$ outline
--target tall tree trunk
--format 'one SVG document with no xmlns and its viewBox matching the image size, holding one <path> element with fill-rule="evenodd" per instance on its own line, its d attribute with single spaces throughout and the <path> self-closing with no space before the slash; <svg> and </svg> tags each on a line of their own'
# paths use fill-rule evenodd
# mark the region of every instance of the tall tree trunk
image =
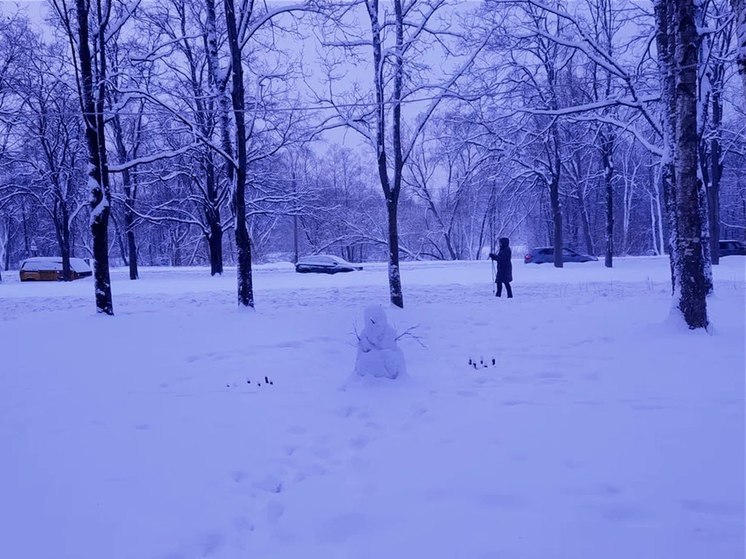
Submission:
<svg viewBox="0 0 746 559">
<path fill-rule="evenodd" d="M 720 219 L 720 185 L 723 169 L 723 165 L 721 160 L 722 154 L 720 139 L 720 131 L 722 120 L 722 106 L 720 100 L 720 92 L 718 88 L 713 92 L 712 105 L 712 125 L 715 132 L 710 142 L 710 170 L 709 174 L 710 180 L 707 186 L 707 194 L 709 217 L 710 239 L 710 252 L 712 264 L 717 265 L 719 261 Z"/>
<path fill-rule="evenodd" d="M 710 59 L 713 53 L 714 39 L 712 35 L 697 35 L 697 85 L 696 98 L 697 106 L 698 170 L 700 174 L 699 189 L 699 203 L 702 232 L 701 238 L 705 271 L 705 280 L 708 294 L 713 293 L 711 235 L 709 197 L 711 185 L 710 166 L 710 143 L 707 138 L 708 132 L 713 133 L 719 132 L 708 125 L 709 110 L 712 102 L 714 76 L 717 72 L 717 61 L 714 65 Z M 705 3 L 699 2 L 694 2 L 694 19 L 696 28 L 707 28 L 707 7 Z"/>
<path fill-rule="evenodd" d="M 210 224 L 210 231 L 208 239 L 208 244 L 211 272 L 211 276 L 223 274 L 222 236 L 222 229 L 219 222 L 213 221 Z"/>
<path fill-rule="evenodd" d="M 670 0 L 655 0 L 654 9 L 656 24 L 656 39 L 660 72 L 663 103 L 663 155 L 661 159 L 660 181 L 669 233 L 666 247 L 668 251 L 671 273 L 672 293 L 676 293 L 679 285 L 678 249 L 675 241 L 677 228 L 676 195 L 676 176 L 674 163 L 676 118 L 674 56 L 673 19 L 673 11 Z"/>
<path fill-rule="evenodd" d="M 129 169 L 125 169 L 122 174 L 123 187 L 125 198 L 124 218 L 125 232 L 127 240 L 127 249 L 129 272 L 129 276 L 130 280 L 137 280 L 139 276 L 137 257 L 137 248 L 134 227 L 135 220 L 134 207 L 136 199 L 136 194 L 137 186 L 133 184 L 133 178 Z M 121 163 L 125 163 L 127 159 L 127 154 L 122 135 L 121 127 L 118 123 L 118 116 L 115 120 L 115 137 L 119 159 Z"/>
<path fill-rule="evenodd" d="M 736 31 L 736 56 L 738 71 L 741 77 L 743 88 L 743 95 L 746 100 L 746 0 L 731 0 L 731 4 L 734 12 Z"/>
<path fill-rule="evenodd" d="M 554 266 L 558 268 L 563 268 L 563 233 L 562 210 L 559 191 L 560 187 L 562 163 L 561 158 L 561 144 L 558 121 L 554 119 L 550 126 L 552 139 L 551 168 L 552 175 L 550 183 L 550 200 L 552 216 L 553 228 Z M 555 89 L 556 73 L 553 64 L 545 63 L 549 87 L 550 109 L 556 111 L 559 107 L 558 101 Z"/>
<path fill-rule="evenodd" d="M 9 216 L 6 219 L 4 228 L 0 229 L 2 232 L 2 236 L 0 236 L 0 262 L 6 263 L 7 259 L 9 250 L 9 235 L 10 221 Z M 0 264 L 0 283 L 2 283 L 2 271 L 3 267 Z"/>
<path fill-rule="evenodd" d="M 390 183 L 386 151 L 386 117 L 384 91 L 384 76 L 380 71 L 383 60 L 381 37 L 382 30 L 378 18 L 378 0 L 370 0 L 367 4 L 370 21 L 373 52 L 373 63 L 376 106 L 376 132 L 377 168 L 386 203 L 388 226 L 388 277 L 391 303 L 403 309 L 403 298 L 400 273 L 398 227 L 397 220 L 399 193 L 403 165 L 401 161 L 401 108 L 400 103 L 403 79 L 402 41 L 403 25 L 401 18 L 401 0 L 394 0 L 396 27 L 396 38 L 394 80 L 394 106 L 393 113 L 394 159 L 394 185 Z"/>
<path fill-rule="evenodd" d="M 9 271 L 10 266 L 10 260 L 11 244 L 12 236 L 10 232 L 11 228 L 11 220 L 10 216 L 7 216 L 6 221 L 6 235 L 4 241 L 4 249 L 3 253 L 4 257 L 3 262 L 3 266 L 5 271 Z"/>
<path fill-rule="evenodd" d="M 125 244 L 126 234 L 122 233 L 119 227 L 118 221 L 114 213 L 111 217 L 114 229 L 114 234 L 118 247 L 119 247 L 120 257 L 126 266 L 130 265 L 127 252 Z"/>
<path fill-rule="evenodd" d="M 403 167 L 401 116 L 401 102 L 403 90 L 403 25 L 402 0 L 394 0 L 396 42 L 395 49 L 393 125 L 394 179 L 394 185 L 387 199 L 389 242 L 389 261 L 388 270 L 389 274 L 390 297 L 392 304 L 400 308 L 404 307 L 400 273 L 400 264 L 398 226 L 398 204 L 402 181 Z"/>
<path fill-rule="evenodd" d="M 28 217 L 25 199 L 22 203 L 22 219 L 23 229 L 25 256 L 27 259 L 30 255 L 30 241 L 28 227 Z"/>
<path fill-rule="evenodd" d="M 224 0 L 225 13 L 228 35 L 228 43 L 231 55 L 231 63 L 232 85 L 231 97 L 234 116 L 236 140 L 236 161 L 234 191 L 235 219 L 235 235 L 238 254 L 238 302 L 240 306 L 249 307 L 254 307 L 250 241 L 246 221 L 246 205 L 245 200 L 247 156 L 245 114 L 245 105 L 241 51 L 239 43 L 235 9 L 233 0 Z"/>
<path fill-rule="evenodd" d="M 80 71 L 80 93 L 86 132 L 86 138 L 89 155 L 89 183 L 91 190 L 90 206 L 91 210 L 90 224 L 93 240 L 93 247 L 95 294 L 97 312 L 113 316 L 113 305 L 109 270 L 108 249 L 108 226 L 110 210 L 110 192 L 104 126 L 104 91 L 106 80 L 106 53 L 105 44 L 106 34 L 100 0 L 96 4 L 98 29 L 94 36 L 98 41 L 97 49 L 98 55 L 96 80 L 94 82 L 93 59 L 89 42 L 89 3 L 85 0 L 76 0 L 76 7 L 78 30 L 78 48 Z"/>
<path fill-rule="evenodd" d="M 231 104 L 226 95 L 227 82 L 225 76 L 221 75 L 217 38 L 217 25 L 215 4 L 214 0 L 205 0 L 206 10 L 206 45 L 209 79 L 213 94 L 217 99 L 220 128 L 221 147 L 226 155 L 233 156 L 233 147 L 230 135 L 230 120 Z M 223 248 L 222 241 L 223 235 L 222 226 L 218 227 L 220 223 L 217 186 L 218 182 L 215 176 L 215 185 L 214 210 L 210 218 L 211 240 L 211 270 L 221 274 L 223 270 Z M 227 179 L 233 190 L 232 209 L 236 220 L 235 209 L 236 201 L 235 197 L 236 171 L 233 160 L 225 160 L 223 165 Z M 229 238 L 229 252 L 232 261 L 233 248 Z M 231 12 L 235 21 L 235 11 Z M 239 234 L 234 227 L 234 233 Z"/>
<path fill-rule="evenodd" d="M 613 266 L 614 243 L 614 217 L 613 164 L 613 154 L 614 140 L 604 131 L 601 136 L 601 154 L 603 167 L 606 201 L 606 227 L 605 260 L 605 267 L 610 268 Z"/>
<path fill-rule="evenodd" d="M 297 177 L 294 164 L 292 169 L 293 195 L 293 259 L 293 263 L 297 264 L 299 257 L 299 235 L 298 220 L 297 195 Z"/>
<path fill-rule="evenodd" d="M 222 274 L 223 270 L 222 237 L 223 234 L 222 229 L 217 182 L 214 163 L 212 159 L 212 155 L 208 153 L 206 164 L 206 185 L 208 206 L 206 210 L 205 215 L 209 228 L 208 246 L 211 271 L 211 276 Z"/>
<path fill-rule="evenodd" d="M 127 244 L 129 274 L 130 280 L 135 280 L 139 278 L 138 262 L 137 257 L 137 248 L 133 223 L 132 212 L 125 212 L 125 221 Z"/>
<path fill-rule="evenodd" d="M 62 260 L 62 278 L 64 282 L 73 281 L 72 272 L 70 258 L 71 258 L 70 241 L 69 216 L 66 207 L 62 203 L 61 214 L 57 224 L 58 232 L 58 237 Z"/>
<path fill-rule="evenodd" d="M 701 184 L 698 175 L 697 86 L 698 36 L 694 18 L 694 3 L 686 0 L 674 1 L 672 25 L 675 44 L 674 54 L 676 73 L 676 97 L 675 154 L 676 184 L 677 240 L 680 286 L 677 305 L 690 329 L 706 328 L 708 324 L 706 304 L 707 286 L 705 274 L 705 255 L 702 244 Z"/>
<path fill-rule="evenodd" d="M 588 254 L 595 255 L 595 248 L 593 243 L 593 239 L 588 211 L 587 202 L 585 194 L 579 188 L 578 195 L 579 208 L 585 248 Z"/>
<path fill-rule="evenodd" d="M 552 222 L 552 242 L 554 249 L 554 266 L 558 268 L 563 268 L 563 235 L 561 206 L 559 194 L 559 176 L 553 176 L 550 183 L 550 199 Z"/>
</svg>

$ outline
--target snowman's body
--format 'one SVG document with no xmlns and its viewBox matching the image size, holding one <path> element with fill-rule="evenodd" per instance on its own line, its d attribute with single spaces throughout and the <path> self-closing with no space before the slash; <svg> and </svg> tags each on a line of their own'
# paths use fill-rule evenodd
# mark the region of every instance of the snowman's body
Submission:
<svg viewBox="0 0 746 559">
<path fill-rule="evenodd" d="M 406 369 L 403 353 L 397 344 L 395 330 L 389 325 L 383 308 L 378 305 L 366 308 L 364 315 L 364 327 L 359 337 L 356 365 L 355 370 L 358 375 L 363 376 L 383 377 L 393 379 L 404 373 Z"/>
</svg>

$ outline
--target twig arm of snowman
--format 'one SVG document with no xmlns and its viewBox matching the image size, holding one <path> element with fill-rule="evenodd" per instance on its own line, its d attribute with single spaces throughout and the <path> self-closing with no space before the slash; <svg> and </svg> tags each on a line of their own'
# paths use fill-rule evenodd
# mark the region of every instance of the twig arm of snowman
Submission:
<svg viewBox="0 0 746 559">
<path fill-rule="evenodd" d="M 358 332 L 357 326 L 355 323 L 354 329 L 354 333 L 356 338 L 358 342 L 358 347 L 362 352 L 367 353 L 374 347 L 374 345 L 366 334 L 365 330 L 363 330 L 362 334 Z"/>
<path fill-rule="evenodd" d="M 394 338 L 397 342 L 404 338 L 410 338 L 417 342 L 421 347 L 426 348 L 426 346 L 423 342 L 421 337 L 416 335 L 413 332 L 421 325 L 417 325 L 413 326 L 406 329 L 401 333 Z"/>
</svg>

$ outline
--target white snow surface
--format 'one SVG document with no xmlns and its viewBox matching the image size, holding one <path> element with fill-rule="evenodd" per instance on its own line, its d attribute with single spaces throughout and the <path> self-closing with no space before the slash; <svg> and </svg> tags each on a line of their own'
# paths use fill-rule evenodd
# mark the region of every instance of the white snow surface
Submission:
<svg viewBox="0 0 746 559">
<path fill-rule="evenodd" d="M 727 257 L 714 270 L 716 292 L 708 301 L 713 333 L 690 332 L 668 316 L 671 306 L 667 258 L 618 258 L 610 271 L 599 262 L 554 267 L 514 263 L 514 300 L 493 297 L 489 262 L 402 263 L 405 310 L 386 309 L 396 330 L 410 329 L 426 347 L 407 337 L 400 341 L 408 360 L 407 375 L 397 380 L 361 378 L 353 374 L 361 308 L 388 300 L 386 264 L 366 264 L 363 272 L 334 275 L 295 274 L 289 264 L 258 267 L 255 276 L 257 312 L 238 312 L 235 303 L 235 270 L 213 279 L 205 269 L 141 269 L 141 280 L 129 282 L 124 269 L 113 271 L 114 318 L 95 314 L 92 279 L 69 283 L 19 283 L 16 274 L 4 274 L 0 290 L 0 557 L 12 559 L 316 559 L 510 558 L 553 559 L 740 559 L 744 557 L 744 484 L 745 258 Z"/>
</svg>

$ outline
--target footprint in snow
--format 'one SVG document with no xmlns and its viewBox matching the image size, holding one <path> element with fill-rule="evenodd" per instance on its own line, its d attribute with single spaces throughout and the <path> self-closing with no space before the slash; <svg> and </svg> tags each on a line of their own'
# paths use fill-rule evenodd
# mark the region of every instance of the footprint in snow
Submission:
<svg viewBox="0 0 746 559">
<path fill-rule="evenodd" d="M 526 499 L 525 499 L 518 495 L 513 494 L 488 492 L 489 493 L 483 493 L 476 496 L 476 501 L 478 504 L 492 508 L 509 509 L 513 510 L 523 508 L 526 506 Z"/>
<path fill-rule="evenodd" d="M 583 498 L 587 497 L 588 498 L 614 498 L 622 494 L 623 490 L 618 486 L 611 483 L 600 483 L 589 486 L 578 486 L 563 488 L 563 493 L 569 496 Z"/>
<path fill-rule="evenodd" d="M 243 471 L 238 470 L 236 471 L 231 472 L 230 476 L 233 481 L 237 483 L 241 483 L 246 477 L 246 473 Z"/>
<path fill-rule="evenodd" d="M 284 513 L 285 509 L 284 505 L 277 500 L 273 500 L 266 504 L 265 510 L 268 521 L 272 524 L 276 524 Z"/>
<path fill-rule="evenodd" d="M 364 435 L 357 435 L 350 440 L 350 446 L 356 450 L 360 450 L 364 448 L 371 442 L 370 438 Z"/>
<path fill-rule="evenodd" d="M 282 492 L 283 488 L 282 480 L 275 476 L 270 474 L 266 476 L 262 479 L 252 484 L 254 488 L 268 493 L 274 493 L 278 494 Z"/>
<path fill-rule="evenodd" d="M 417 405 L 419 406 L 414 406 L 412 409 L 412 415 L 415 417 L 420 417 L 425 414 L 429 411 L 426 407 Z"/>
<path fill-rule="evenodd" d="M 207 557 L 218 551 L 224 545 L 224 538 L 219 532 L 211 532 L 202 537 L 200 542 L 197 544 L 202 557 Z"/>
<path fill-rule="evenodd" d="M 243 516 L 239 516 L 233 519 L 233 525 L 234 529 L 240 533 L 251 532 L 255 530 L 254 524 L 247 518 Z"/>
<path fill-rule="evenodd" d="M 601 516 L 605 519 L 614 522 L 624 522 L 635 521 L 644 518 L 645 516 L 644 512 L 639 508 L 633 505 L 625 504 L 615 504 L 615 505 L 603 507 L 601 510 Z"/>
<path fill-rule="evenodd" d="M 717 516 L 738 516 L 743 515 L 743 504 L 735 501 L 711 501 L 695 499 L 691 500 L 686 500 L 682 502 L 682 507 L 688 511 L 703 514 Z"/>
<path fill-rule="evenodd" d="M 342 543 L 346 541 L 351 537 L 357 534 L 365 531 L 368 520 L 366 516 L 357 512 L 350 512 L 332 518 L 325 521 L 321 524 L 317 532 L 317 536 L 320 543 Z"/>
<path fill-rule="evenodd" d="M 338 415 L 344 418 L 348 418 L 351 417 L 357 412 L 358 408 L 354 406 L 346 406 L 344 407 L 338 411 Z"/>
</svg>

